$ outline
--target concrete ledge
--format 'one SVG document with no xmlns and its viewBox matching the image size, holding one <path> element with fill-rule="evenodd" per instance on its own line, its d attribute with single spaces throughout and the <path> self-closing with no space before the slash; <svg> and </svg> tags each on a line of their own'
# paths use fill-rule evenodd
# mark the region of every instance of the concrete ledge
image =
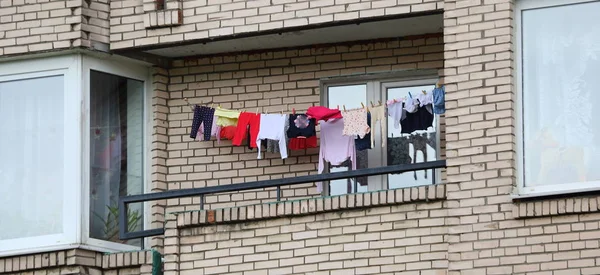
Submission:
<svg viewBox="0 0 600 275">
<path fill-rule="evenodd" d="M 443 183 L 437 185 L 416 187 L 346 195 L 289 201 L 278 202 L 210 210 L 178 212 L 172 213 L 177 216 L 177 228 L 211 224 L 241 222 L 290 216 L 306 215 L 348 209 L 353 209 L 377 206 L 428 201 L 441 200 L 446 198 L 446 187 Z"/>
<path fill-rule="evenodd" d="M 517 202 L 513 206 L 513 217 L 517 219 L 521 218 L 553 216 L 558 215 L 596 212 L 599 210 L 600 200 L 600 195 L 595 195 L 593 196 L 587 196 L 564 198 L 541 199 L 536 201 Z"/>
</svg>

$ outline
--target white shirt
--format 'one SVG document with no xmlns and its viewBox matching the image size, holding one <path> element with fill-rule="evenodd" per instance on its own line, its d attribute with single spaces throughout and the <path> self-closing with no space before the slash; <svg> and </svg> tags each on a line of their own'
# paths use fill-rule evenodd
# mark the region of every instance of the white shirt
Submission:
<svg viewBox="0 0 600 275">
<path fill-rule="evenodd" d="M 261 152 L 260 140 L 264 139 L 279 140 L 279 146 L 282 160 L 288 157 L 287 150 L 286 140 L 285 135 L 285 123 L 288 118 L 287 115 L 275 114 L 260 114 L 260 125 L 259 130 L 256 141 L 258 149 L 258 159 L 262 159 Z"/>
</svg>

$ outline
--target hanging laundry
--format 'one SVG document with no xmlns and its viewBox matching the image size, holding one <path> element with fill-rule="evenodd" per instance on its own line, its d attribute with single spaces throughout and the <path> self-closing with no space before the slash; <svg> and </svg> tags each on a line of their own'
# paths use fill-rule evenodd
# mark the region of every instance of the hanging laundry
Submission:
<svg viewBox="0 0 600 275">
<path fill-rule="evenodd" d="M 271 153 L 280 153 L 279 142 L 278 140 L 268 139 L 264 140 L 263 140 L 266 150 L 264 151 Z M 285 119 L 285 125 L 284 129 L 286 144 L 287 144 L 289 144 L 289 140 L 287 136 L 287 131 L 289 127 L 289 119 Z M 289 145 L 288 145 L 288 147 L 289 149 Z"/>
<path fill-rule="evenodd" d="M 261 140 L 266 139 L 279 140 L 279 147 L 282 159 L 288 158 L 287 149 L 285 133 L 285 124 L 287 119 L 288 119 L 287 115 L 275 114 L 259 114 L 260 120 L 260 124 L 261 126 L 256 137 L 256 143 L 260 143 Z M 258 145 L 258 159 L 261 159 L 261 149 Z"/>
<path fill-rule="evenodd" d="M 214 113 L 215 113 L 215 109 L 204 106 L 200 106 L 196 105 L 194 109 L 194 114 L 190 136 L 193 139 L 195 139 L 199 130 L 201 124 L 203 124 L 203 132 L 204 140 L 210 140 Z"/>
<path fill-rule="evenodd" d="M 387 128 L 387 121 L 385 121 L 385 106 L 381 105 L 380 106 L 376 106 L 371 108 L 370 113 L 371 117 L 369 119 L 370 123 L 369 126 L 372 127 L 376 126 L 377 121 L 379 121 L 381 133 L 382 140 L 381 141 L 381 146 L 382 148 L 386 146 L 386 142 Z M 374 142 L 374 134 L 370 133 L 371 139 L 371 148 L 375 147 Z M 371 133 L 374 129 L 372 128 L 371 129 Z"/>
<path fill-rule="evenodd" d="M 206 141 L 210 140 L 210 137 L 214 136 L 217 140 L 217 143 L 220 144 L 220 137 L 219 132 L 220 134 L 221 126 L 216 126 L 216 117 L 213 116 L 212 124 L 210 134 L 209 139 L 205 139 L 204 122 L 201 123 L 196 140 L 201 141 Z"/>
<path fill-rule="evenodd" d="M 291 138 L 290 137 L 288 146 L 290 150 L 302 150 L 310 148 L 316 148 L 317 146 L 317 135 L 306 138 L 304 137 Z"/>
<path fill-rule="evenodd" d="M 387 161 L 388 165 L 397 165 L 408 164 L 412 163 L 412 159 L 409 154 L 410 144 L 408 137 L 392 137 L 387 139 L 388 145 Z"/>
<path fill-rule="evenodd" d="M 214 112 L 214 116 L 217 116 L 217 125 L 220 126 L 236 126 L 238 122 L 238 119 L 240 115 L 239 111 L 224 109 L 220 107 L 217 107 Z"/>
<path fill-rule="evenodd" d="M 406 117 L 400 121 L 401 127 L 401 133 L 411 133 L 418 130 L 426 130 L 432 126 L 434 117 L 432 113 L 427 110 L 427 106 L 423 107 L 418 107 L 414 113 L 409 113 L 411 112 L 406 113 Z"/>
<path fill-rule="evenodd" d="M 363 137 L 365 138 L 359 138 L 355 139 L 355 145 L 357 152 L 361 152 L 367 149 L 371 149 L 372 148 L 371 141 L 372 137 L 372 133 L 370 132 Z M 367 115 L 367 124 L 370 128 L 371 126 L 371 119 L 372 117 L 370 112 L 368 112 Z"/>
<path fill-rule="evenodd" d="M 405 100 L 404 105 L 404 109 L 409 113 L 413 113 L 417 111 L 419 107 L 419 103 L 417 99 L 412 98 L 412 94 L 410 97 Z"/>
<path fill-rule="evenodd" d="M 323 171 L 325 166 L 325 162 L 328 162 L 332 165 L 339 165 L 349 158 L 352 163 L 352 170 L 356 170 L 356 154 L 354 138 L 353 136 L 347 136 L 343 135 L 344 124 L 343 119 L 330 120 L 321 123 L 321 144 L 319 154 L 318 172 L 320 175 Z M 322 183 L 318 182 L 317 185 L 317 189 L 320 193 L 323 190 Z"/>
<path fill-rule="evenodd" d="M 219 139 L 223 138 L 221 139 L 233 140 L 234 137 L 237 130 L 237 127 L 235 126 L 224 126 L 226 127 L 221 127 L 221 129 L 219 133 Z M 244 135 L 243 139 L 245 140 L 246 138 Z"/>
<path fill-rule="evenodd" d="M 417 162 L 417 151 L 421 151 L 423 155 L 423 162 L 427 162 L 428 157 L 427 150 L 428 140 L 427 135 L 428 134 L 425 133 L 421 134 L 417 134 L 411 135 L 407 138 L 409 138 L 409 142 L 413 145 L 413 156 L 412 160 L 414 164 Z M 417 171 L 413 171 L 415 181 L 416 179 L 417 181 Z M 424 174 L 424 178 L 427 179 L 427 170 L 423 170 Z"/>
<path fill-rule="evenodd" d="M 342 118 L 342 116 L 340 110 L 327 108 L 328 107 L 318 106 L 312 106 L 314 107 L 309 107 L 306 114 L 311 118 L 313 118 L 317 121 L 324 120 L 322 121 L 327 121 L 330 119 L 337 119 Z"/>
<path fill-rule="evenodd" d="M 370 128 L 367 123 L 367 112 L 363 107 L 358 109 L 354 109 L 342 112 L 343 121 L 344 121 L 343 135 L 350 136 L 354 137 L 358 135 L 360 138 L 364 138 L 366 134 L 370 133 Z"/>
<path fill-rule="evenodd" d="M 293 114 L 289 115 L 288 122 L 289 127 L 287 131 L 287 135 L 289 138 L 306 137 L 316 136 L 316 121 L 314 118 L 310 118 L 304 114 Z"/>
<path fill-rule="evenodd" d="M 236 146 L 240 146 L 247 133 L 249 132 L 249 148 L 257 148 L 256 140 L 260 127 L 260 115 L 255 113 L 244 112 L 240 114 L 237 125 L 235 134 L 232 140 L 232 144 Z"/>
<path fill-rule="evenodd" d="M 395 130 L 400 128 L 400 121 L 405 118 L 406 114 L 406 111 L 403 106 L 403 102 L 402 101 L 390 100 L 387 104 L 388 115 L 393 121 Z"/>
<path fill-rule="evenodd" d="M 419 104 L 420 107 L 422 107 L 433 103 L 433 97 L 431 93 L 422 94 L 424 93 L 418 95 L 420 96 L 417 97 Z"/>
<path fill-rule="evenodd" d="M 433 113 L 436 114 L 444 114 L 445 112 L 445 86 L 440 86 L 442 87 L 437 87 L 433 90 L 432 94 L 433 100 Z"/>
</svg>

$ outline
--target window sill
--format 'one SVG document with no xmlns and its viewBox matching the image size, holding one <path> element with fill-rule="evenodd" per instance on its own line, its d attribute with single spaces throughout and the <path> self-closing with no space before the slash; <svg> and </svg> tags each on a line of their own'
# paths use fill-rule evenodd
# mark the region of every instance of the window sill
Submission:
<svg viewBox="0 0 600 275">
<path fill-rule="evenodd" d="M 560 215 L 596 212 L 599 211 L 600 199 L 600 188 L 589 188 L 587 189 L 579 189 L 575 190 L 550 192 L 512 195 L 513 205 L 513 218 L 517 219 L 521 218 L 553 216 Z"/>
<path fill-rule="evenodd" d="M 344 195 L 329 197 L 324 197 L 262 204 L 210 210 L 178 212 L 172 213 L 177 216 L 177 227 L 181 228 L 194 226 L 241 222 L 293 216 L 298 216 L 370 207 L 375 207 L 388 205 L 442 200 L 446 198 L 446 188 L 445 184 L 432 185 L 408 188 L 362 193 Z"/>
</svg>

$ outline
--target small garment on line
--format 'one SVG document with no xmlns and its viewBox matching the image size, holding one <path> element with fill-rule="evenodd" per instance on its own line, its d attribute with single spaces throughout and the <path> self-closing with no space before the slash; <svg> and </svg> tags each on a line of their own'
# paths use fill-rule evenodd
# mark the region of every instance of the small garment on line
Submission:
<svg viewBox="0 0 600 275">
<path fill-rule="evenodd" d="M 229 140 L 233 140 L 237 127 L 235 126 L 224 126 L 226 127 L 221 127 L 220 134 L 220 138 Z M 243 139 L 245 140 L 246 138 L 244 137 Z"/>
<path fill-rule="evenodd" d="M 357 151 L 360 152 L 367 149 L 371 149 L 372 148 L 371 143 L 371 137 L 372 133 L 370 132 L 363 137 L 365 138 L 356 138 L 355 141 L 355 146 Z M 367 113 L 367 123 L 370 128 L 371 124 L 371 112 Z"/>
<path fill-rule="evenodd" d="M 256 138 L 258 134 L 260 127 L 260 115 L 255 113 L 244 112 L 240 114 L 237 125 L 235 134 L 232 140 L 232 144 L 235 146 L 240 146 L 243 140 L 248 133 L 249 136 L 249 148 L 257 148 Z"/>
<path fill-rule="evenodd" d="M 366 134 L 370 133 L 370 128 L 367 122 L 367 112 L 363 107 L 358 109 L 354 109 L 342 112 L 343 121 L 344 121 L 343 135 L 350 136 L 354 137 L 358 135 L 360 138 L 364 138 Z"/>
<path fill-rule="evenodd" d="M 356 170 L 356 154 L 354 136 L 347 136 L 343 135 L 344 123 L 344 118 L 321 122 L 321 144 L 319 154 L 318 172 L 320 175 L 323 171 L 325 166 L 325 162 L 328 162 L 332 165 L 339 165 L 348 159 L 352 162 L 352 170 Z M 321 182 L 317 182 L 317 191 L 322 192 L 323 188 Z"/>
<path fill-rule="evenodd" d="M 310 118 L 304 114 L 293 114 L 289 115 L 288 124 L 289 127 L 287 131 L 287 138 L 307 137 L 316 136 L 316 121 L 314 118 Z"/>
<path fill-rule="evenodd" d="M 400 121 L 401 127 L 401 133 L 411 133 L 415 131 L 422 130 L 426 130 L 433 125 L 434 116 L 428 109 L 429 105 L 417 108 L 417 111 L 413 113 L 407 113 L 405 118 Z"/>
<path fill-rule="evenodd" d="M 404 109 L 409 113 L 413 113 L 417 111 L 419 107 L 419 101 L 411 97 L 410 97 L 406 99 L 404 103 Z"/>
<path fill-rule="evenodd" d="M 310 136 L 312 137 L 304 138 L 305 137 L 291 138 L 289 141 L 288 148 L 291 150 L 301 150 L 311 148 L 316 148 L 317 146 L 317 136 Z"/>
<path fill-rule="evenodd" d="M 433 95 L 433 113 L 436 114 L 444 114 L 445 112 L 445 88 L 446 87 L 442 86 L 434 89 L 432 93 Z"/>
<path fill-rule="evenodd" d="M 426 105 L 432 104 L 433 102 L 433 98 L 431 93 L 425 93 L 427 94 L 420 93 L 417 98 L 419 102 L 419 106 L 422 107 Z"/>
<path fill-rule="evenodd" d="M 261 140 L 266 139 L 278 140 L 282 160 L 288 157 L 285 133 L 285 124 L 287 119 L 287 115 L 275 114 L 259 114 L 260 120 L 260 125 L 263 125 L 259 129 L 258 133 L 256 137 L 256 143 L 260 143 Z M 258 146 L 258 159 L 262 159 L 261 152 L 261 148 L 262 147 Z"/>
<path fill-rule="evenodd" d="M 239 111 L 224 109 L 220 107 L 215 108 L 214 116 L 218 116 L 217 121 L 217 125 L 220 126 L 236 126 L 240 115 Z"/>
<path fill-rule="evenodd" d="M 379 121 L 381 133 L 381 146 L 382 148 L 386 146 L 387 124 L 385 113 L 385 106 L 381 105 L 381 106 L 372 107 L 369 120 L 370 122 L 369 126 L 371 127 L 371 131 L 372 133 L 377 122 L 378 121 Z M 371 148 L 375 147 L 374 142 L 374 134 L 370 133 Z"/>
<path fill-rule="evenodd" d="M 266 139 L 266 152 L 275 153 L 280 153 L 279 141 L 277 140 L 270 139 Z M 285 121 L 285 126 L 284 130 L 286 143 L 287 144 L 289 144 L 289 137 L 288 139 L 287 135 L 287 130 L 289 126 L 289 121 L 287 118 Z M 289 145 L 288 145 L 288 149 L 289 147 Z"/>
<path fill-rule="evenodd" d="M 196 139 L 201 123 L 203 126 L 203 134 L 204 140 L 210 140 L 213 120 L 215 109 L 204 106 L 200 106 L 196 105 L 194 109 L 194 114 L 190 136 L 192 139 Z"/>
<path fill-rule="evenodd" d="M 399 101 L 391 101 L 393 102 L 388 102 L 388 106 L 387 108 L 388 112 L 388 116 L 392 118 L 394 125 L 395 130 L 400 128 L 400 121 L 406 116 L 406 112 L 403 107 L 403 102 Z"/>
<path fill-rule="evenodd" d="M 336 109 L 332 109 L 322 106 L 312 106 L 314 107 L 309 107 L 306 114 L 311 118 L 313 118 L 317 121 L 324 120 L 322 121 L 327 121 L 330 119 L 337 119 L 342 118 L 342 116 L 340 110 Z"/>
</svg>

